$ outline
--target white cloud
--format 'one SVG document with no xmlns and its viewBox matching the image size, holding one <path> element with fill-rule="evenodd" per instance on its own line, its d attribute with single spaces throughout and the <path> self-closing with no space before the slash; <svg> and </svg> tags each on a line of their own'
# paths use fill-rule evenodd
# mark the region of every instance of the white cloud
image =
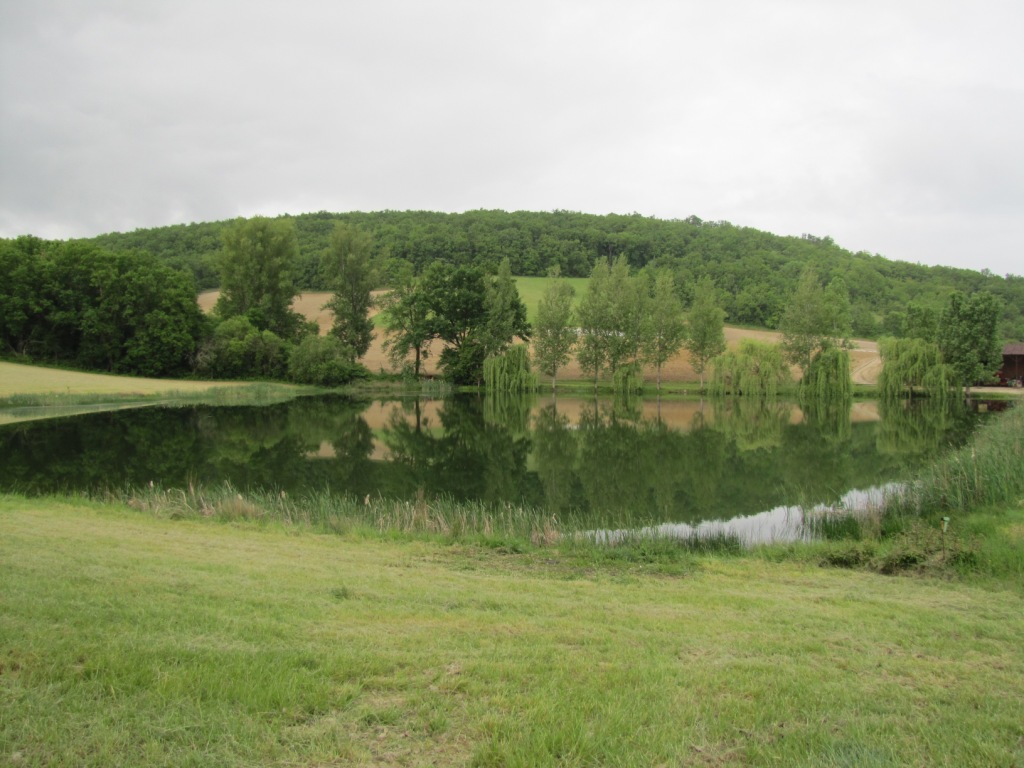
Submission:
<svg viewBox="0 0 1024 768">
<path fill-rule="evenodd" d="M 392 209 L 568 209 L 721 219 L 785 234 L 830 234 L 842 245 L 904 259 L 1020 272 L 1024 162 L 1019 139 L 1024 127 L 1024 56 L 1016 36 L 1024 11 L 1012 2 L 863 3 L 843 6 L 809 2 L 529 2 L 501 6 L 470 2 L 283 3 L 50 1 L 0 4 L 0 235 L 33 233 L 59 237 L 256 213 Z"/>
</svg>

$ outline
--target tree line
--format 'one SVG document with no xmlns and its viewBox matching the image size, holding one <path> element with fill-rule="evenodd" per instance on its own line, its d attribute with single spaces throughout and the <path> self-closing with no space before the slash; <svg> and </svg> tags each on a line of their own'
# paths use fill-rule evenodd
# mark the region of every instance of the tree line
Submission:
<svg viewBox="0 0 1024 768">
<path fill-rule="evenodd" d="M 365 232 L 372 238 L 372 262 L 384 266 L 391 260 L 411 264 L 418 273 L 437 261 L 476 267 L 493 273 L 505 258 L 517 276 L 545 276 L 555 266 L 566 277 L 587 277 L 597 262 L 624 259 L 635 272 L 645 267 L 670 270 L 686 304 L 693 300 L 692 292 L 702 277 L 709 277 L 721 293 L 722 305 L 731 323 L 778 328 L 793 288 L 806 268 L 811 267 L 825 283 L 841 277 L 849 293 L 851 326 L 858 337 L 902 336 L 912 302 L 939 313 L 954 290 L 969 295 L 983 290 L 1001 299 L 1000 334 L 1005 340 L 1024 339 L 1024 276 L 997 276 L 988 271 L 926 266 L 887 259 L 881 255 L 844 250 L 828 237 L 785 237 L 721 221 L 704 221 L 695 216 L 679 220 L 663 220 L 637 215 L 595 215 L 572 212 L 478 211 L 457 214 L 411 211 L 332 213 L 323 211 L 285 218 L 294 223 L 297 241 L 295 279 L 304 290 L 328 290 L 328 283 L 320 268 L 320 255 L 329 245 L 335 223 L 342 222 Z M 238 222 L 228 221 L 173 226 L 102 235 L 89 241 L 109 250 L 145 250 L 157 255 L 173 266 L 192 271 L 199 289 L 219 287 L 222 232 Z"/>
<path fill-rule="evenodd" d="M 384 345 L 393 363 L 417 378 L 435 339 L 443 342 L 438 365 L 452 384 L 511 389 L 532 387 L 529 355 L 514 342 L 534 339 L 535 366 L 555 384 L 558 370 L 574 355 L 596 387 L 604 376 L 619 390 L 637 389 L 652 366 L 660 389 L 662 366 L 685 347 L 702 384 L 709 365 L 715 368 L 714 386 L 722 392 L 772 394 L 789 379 L 787 363 L 801 367 L 805 390 L 849 396 L 849 361 L 845 351 L 854 328 L 851 292 L 842 276 L 825 283 L 812 266 L 805 267 L 778 323 L 783 335 L 782 347 L 747 343 L 726 354 L 723 329 L 725 293 L 706 275 L 691 284 L 677 283 L 678 272 L 656 261 L 636 271 L 625 256 L 596 259 L 579 305 L 555 265 L 532 328 L 516 287 L 510 259 L 504 257 L 494 269 L 437 259 L 420 270 L 412 261 L 391 257 L 382 262 L 371 233 L 337 220 L 318 260 L 318 281 L 330 289 L 334 324 L 326 337 L 290 307 L 300 287 L 298 231 L 294 219 L 255 217 L 224 229 L 217 265 L 221 294 L 211 318 L 203 318 L 196 305 L 194 280 L 144 252 L 109 252 L 85 242 L 49 243 L 30 236 L 0 243 L 0 266 L 8 278 L 0 291 L 0 340 L 5 354 L 113 372 L 165 376 L 193 373 L 210 378 L 268 378 L 335 386 L 370 373 L 359 363 L 373 339 L 373 289 L 383 283 L 391 287 L 382 302 Z M 942 314 L 914 301 L 907 305 L 903 331 L 939 343 L 943 363 L 956 373 L 944 379 L 967 385 L 990 374 L 997 359 L 1000 301 L 987 292 L 965 296 L 955 291 Z M 955 340 L 950 328 L 968 328 Z M 893 360 L 893 344 L 882 349 Z"/>
</svg>

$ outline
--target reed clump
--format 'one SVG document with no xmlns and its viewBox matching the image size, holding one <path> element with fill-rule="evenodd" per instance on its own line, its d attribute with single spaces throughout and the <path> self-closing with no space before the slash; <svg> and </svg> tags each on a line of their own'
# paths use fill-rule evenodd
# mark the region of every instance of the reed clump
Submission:
<svg viewBox="0 0 1024 768">
<path fill-rule="evenodd" d="M 938 570 L 983 571 L 996 575 L 1024 574 L 1024 549 L 1018 539 L 1007 535 L 1000 521 L 1024 508 L 1024 408 L 1015 408 L 981 426 L 968 444 L 933 461 L 915 480 L 886 493 L 876 513 L 868 516 L 825 517 L 815 522 L 815 538 L 827 540 L 820 550 L 820 564 L 844 567 L 867 567 L 882 573 L 933 572 Z"/>
</svg>

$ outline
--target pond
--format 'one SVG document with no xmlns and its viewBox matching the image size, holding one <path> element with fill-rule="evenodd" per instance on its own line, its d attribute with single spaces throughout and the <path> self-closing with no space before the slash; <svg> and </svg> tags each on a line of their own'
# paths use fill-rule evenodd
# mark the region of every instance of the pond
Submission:
<svg viewBox="0 0 1024 768">
<path fill-rule="evenodd" d="M 360 498 L 446 498 L 530 507 L 595 528 L 611 529 L 728 520 L 793 506 L 836 503 L 852 491 L 904 480 L 933 454 L 964 442 L 980 418 L 976 410 L 957 405 L 855 403 L 849 413 L 805 412 L 794 402 L 737 400 L 593 400 L 468 396 L 443 399 L 358 400 L 339 396 L 309 397 L 263 407 L 190 406 L 135 409 L 0 426 L 0 490 L 28 493 L 91 491 L 157 484 L 165 488 L 230 484 L 236 488 L 281 491 L 294 495 L 326 490 Z"/>
</svg>

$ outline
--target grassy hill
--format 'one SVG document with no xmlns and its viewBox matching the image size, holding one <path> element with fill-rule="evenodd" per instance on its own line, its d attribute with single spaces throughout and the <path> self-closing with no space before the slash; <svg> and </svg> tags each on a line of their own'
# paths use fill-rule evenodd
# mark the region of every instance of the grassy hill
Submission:
<svg viewBox="0 0 1024 768">
<path fill-rule="evenodd" d="M 871 336 L 900 329 L 909 302 L 940 308 L 952 290 L 992 292 L 1003 302 L 1002 335 L 1009 340 L 1024 339 L 1024 277 L 901 262 L 865 252 L 852 253 L 825 236 L 786 237 L 721 221 L 704 221 L 692 216 L 684 220 L 664 220 L 634 215 L 594 215 L 565 211 L 543 212 L 470 211 L 459 215 L 416 210 L 342 213 L 321 212 L 284 217 L 294 222 L 299 249 L 296 270 L 299 284 L 312 291 L 325 289 L 318 264 L 336 221 L 356 226 L 372 234 L 376 260 L 384 267 L 390 259 L 402 259 L 419 269 L 436 260 L 476 264 L 491 268 L 507 257 L 515 275 L 544 276 L 556 264 L 566 277 L 588 277 L 596 260 L 624 257 L 635 270 L 649 266 L 673 270 L 680 286 L 691 286 L 708 275 L 723 292 L 729 320 L 735 324 L 774 328 L 803 268 L 813 266 L 824 281 L 842 277 L 852 299 L 855 333 Z M 217 261 L 223 229 L 234 222 L 225 221 L 136 230 L 130 233 L 110 233 L 89 240 L 109 250 L 147 250 L 173 265 L 193 272 L 200 290 L 218 285 Z"/>
</svg>

